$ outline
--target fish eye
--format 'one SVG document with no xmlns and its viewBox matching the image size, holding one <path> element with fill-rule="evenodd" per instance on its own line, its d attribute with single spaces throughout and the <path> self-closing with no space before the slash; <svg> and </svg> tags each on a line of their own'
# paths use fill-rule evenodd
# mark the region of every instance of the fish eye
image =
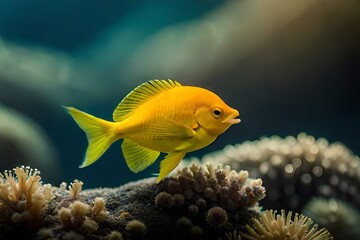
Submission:
<svg viewBox="0 0 360 240">
<path fill-rule="evenodd" d="M 213 108 L 212 110 L 212 114 L 215 118 L 219 118 L 221 116 L 222 112 L 222 110 L 218 108 Z"/>
</svg>

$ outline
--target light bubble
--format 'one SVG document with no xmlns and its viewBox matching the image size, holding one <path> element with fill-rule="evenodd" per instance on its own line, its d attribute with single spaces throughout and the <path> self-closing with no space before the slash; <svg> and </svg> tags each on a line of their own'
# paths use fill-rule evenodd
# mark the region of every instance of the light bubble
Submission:
<svg viewBox="0 0 360 240">
<path fill-rule="evenodd" d="M 234 146 L 230 145 L 226 145 L 223 150 L 226 156 L 231 157 L 229 158 L 234 158 L 236 154 L 237 150 Z"/>
<path fill-rule="evenodd" d="M 304 184 L 308 184 L 312 182 L 311 181 L 312 179 L 310 174 L 306 173 L 304 174 L 302 174 L 300 180 L 301 178 L 301 180 Z"/>
<path fill-rule="evenodd" d="M 292 164 L 288 164 L 286 165 L 285 165 L 284 169 L 286 173 L 291 174 L 293 174 L 295 170 L 294 166 Z"/>
<path fill-rule="evenodd" d="M 301 166 L 302 162 L 303 161 L 299 158 L 296 158 L 292 159 L 292 164 L 297 168 Z"/>
<path fill-rule="evenodd" d="M 351 185 L 348 190 L 348 193 L 352 195 L 355 195 L 357 192 L 357 187 L 353 185 Z"/>
<path fill-rule="evenodd" d="M 318 166 L 316 166 L 312 169 L 312 173 L 317 177 L 321 177 L 323 173 L 323 171 L 322 167 Z"/>
<path fill-rule="evenodd" d="M 324 138 L 318 138 L 320 139 L 316 139 L 318 140 L 316 141 L 320 148 L 324 149 L 325 148 L 328 146 L 328 141 Z"/>
<path fill-rule="evenodd" d="M 310 153 L 306 153 L 305 155 L 305 159 L 310 163 L 314 162 L 316 159 L 314 155 Z"/>
<path fill-rule="evenodd" d="M 251 152 L 249 155 L 250 160 L 256 162 L 260 160 L 262 156 L 261 153 L 262 152 L 257 152 L 258 151 L 254 152 Z"/>
<path fill-rule="evenodd" d="M 303 148 L 302 150 L 301 146 L 297 145 L 293 147 L 292 150 L 293 154 L 297 156 L 301 155 L 303 152 Z"/>
<path fill-rule="evenodd" d="M 329 169 L 331 166 L 331 161 L 327 158 L 325 158 L 321 160 L 321 164 L 325 169 Z"/>
<path fill-rule="evenodd" d="M 277 178 L 277 173 L 273 168 L 269 168 L 268 174 L 267 175 L 269 179 L 274 180 Z"/>
<path fill-rule="evenodd" d="M 334 175 L 331 176 L 329 181 L 331 185 L 336 186 L 339 184 L 339 180 L 338 176 Z"/>
<path fill-rule="evenodd" d="M 322 185 L 319 187 L 319 191 L 322 195 L 326 196 L 330 196 L 331 192 L 331 187 L 328 185 Z"/>
<path fill-rule="evenodd" d="M 348 188 L 348 183 L 344 181 L 341 181 L 339 185 L 340 190 L 344 192 L 347 192 Z"/>
<path fill-rule="evenodd" d="M 314 144 L 315 142 L 315 138 L 312 136 L 308 136 L 307 139 L 308 144 Z"/>
<path fill-rule="evenodd" d="M 273 155 L 270 160 L 270 163 L 275 166 L 279 166 L 282 162 L 282 157 L 278 155 Z"/>
<path fill-rule="evenodd" d="M 287 155 L 289 154 L 291 150 L 289 146 L 287 144 L 283 144 L 280 146 L 280 150 L 282 154 Z"/>
<path fill-rule="evenodd" d="M 336 200 L 332 199 L 330 200 L 329 201 L 329 207 L 330 211 L 335 212 L 338 210 L 338 204 Z"/>
<path fill-rule="evenodd" d="M 319 148 L 315 145 L 312 145 L 309 150 L 309 152 L 315 155 L 316 154 L 319 152 Z"/>
<path fill-rule="evenodd" d="M 267 174 L 268 170 L 269 172 L 269 163 L 267 162 L 262 163 L 259 167 L 259 169 L 260 173 L 264 175 Z"/>
<path fill-rule="evenodd" d="M 348 169 L 345 163 L 343 162 L 338 165 L 338 169 L 340 173 L 344 173 L 347 172 Z"/>
</svg>

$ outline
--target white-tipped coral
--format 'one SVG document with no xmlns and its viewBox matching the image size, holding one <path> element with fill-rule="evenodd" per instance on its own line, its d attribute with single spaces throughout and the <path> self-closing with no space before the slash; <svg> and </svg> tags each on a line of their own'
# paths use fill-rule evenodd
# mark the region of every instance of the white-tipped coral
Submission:
<svg viewBox="0 0 360 240">
<path fill-rule="evenodd" d="M 51 185 L 49 184 L 42 185 L 41 180 L 40 173 L 37 169 L 21 166 L 9 171 L 5 171 L 4 174 L 0 174 L 0 221 L 3 222 L 20 224 L 21 223 L 26 223 L 30 226 L 34 226 L 38 227 L 42 221 L 42 216 L 41 214 L 46 205 L 53 197 Z"/>
<path fill-rule="evenodd" d="M 106 208 L 105 204 L 105 200 L 103 198 L 99 197 L 98 197 L 94 199 L 93 206 L 91 209 L 91 218 L 95 220 L 100 223 L 104 221 L 108 217 L 109 213 Z"/>
<path fill-rule="evenodd" d="M 82 190 L 83 182 L 76 179 L 69 185 L 69 189 L 72 200 L 77 199 L 77 197 L 80 191 Z"/>
<path fill-rule="evenodd" d="M 254 240 L 262 239 L 266 240 L 285 239 L 298 239 L 325 240 L 329 240 L 333 239 L 329 232 L 325 228 L 318 230 L 317 225 L 312 225 L 313 221 L 309 218 L 303 215 L 294 214 L 296 215 L 292 219 L 292 213 L 289 211 L 287 215 L 284 210 L 281 211 L 281 215 L 276 213 L 277 211 L 270 210 L 266 210 L 260 214 L 260 219 L 253 219 L 253 227 L 247 225 L 248 234 L 242 233 L 241 234 L 245 239 Z"/>
<path fill-rule="evenodd" d="M 63 207 L 59 210 L 58 215 L 64 229 L 69 230 L 74 230 L 79 233 L 86 235 L 88 235 L 94 232 L 99 228 L 98 224 L 104 221 L 109 214 L 106 209 L 104 199 L 100 198 L 96 198 L 93 203 L 93 207 L 85 203 L 81 202 L 77 200 L 71 204 L 68 208 Z"/>
</svg>

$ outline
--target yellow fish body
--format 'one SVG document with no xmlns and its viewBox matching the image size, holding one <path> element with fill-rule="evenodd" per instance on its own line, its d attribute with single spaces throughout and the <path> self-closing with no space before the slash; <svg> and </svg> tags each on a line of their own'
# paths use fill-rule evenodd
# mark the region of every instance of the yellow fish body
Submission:
<svg viewBox="0 0 360 240">
<path fill-rule="evenodd" d="M 81 167 L 85 167 L 98 160 L 113 142 L 123 138 L 122 148 L 123 154 L 129 169 L 136 173 L 145 169 L 155 161 L 161 152 L 168 153 L 160 165 L 160 172 L 156 182 L 158 182 L 171 172 L 180 162 L 186 153 L 200 149 L 210 144 L 222 133 L 232 125 L 240 122 L 238 111 L 229 107 L 215 94 L 203 88 L 188 86 L 182 86 L 178 82 L 170 80 L 153 80 L 138 86 L 123 99 L 113 113 L 113 122 L 103 120 L 71 107 L 65 107 L 82 130 L 86 133 L 89 144 Z"/>
</svg>

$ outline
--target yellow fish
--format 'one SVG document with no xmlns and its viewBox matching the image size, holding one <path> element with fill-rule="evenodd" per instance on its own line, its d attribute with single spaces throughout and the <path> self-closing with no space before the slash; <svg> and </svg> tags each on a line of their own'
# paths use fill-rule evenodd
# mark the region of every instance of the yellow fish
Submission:
<svg viewBox="0 0 360 240">
<path fill-rule="evenodd" d="M 158 182 L 170 173 L 179 163 L 187 152 L 198 150 L 212 143 L 215 139 L 232 125 L 240 122 L 238 111 L 229 107 L 217 95 L 210 91 L 202 88 L 190 86 L 183 86 L 174 80 L 153 80 L 138 86 L 121 101 L 113 113 L 113 123 L 93 116 L 72 107 L 65 107 L 79 126 L 86 134 L 89 143 L 81 168 L 90 165 L 99 159 L 112 143 L 122 138 L 124 140 L 121 146 L 125 160 L 130 170 L 136 173 L 145 169 L 155 161 L 161 152 L 168 153 L 160 165 L 160 172 L 156 181 Z"/>
</svg>

